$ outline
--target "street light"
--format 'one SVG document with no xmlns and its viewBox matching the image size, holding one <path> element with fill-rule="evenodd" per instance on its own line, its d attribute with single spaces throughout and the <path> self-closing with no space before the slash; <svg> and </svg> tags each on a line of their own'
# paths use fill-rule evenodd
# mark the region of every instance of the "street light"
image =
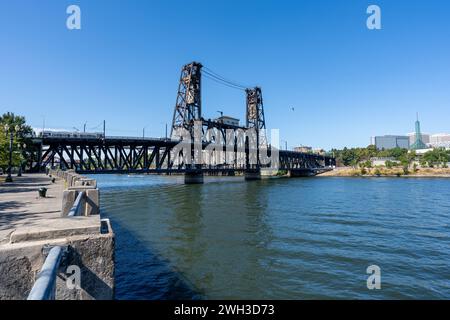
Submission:
<svg viewBox="0 0 450 320">
<path fill-rule="evenodd" d="M 21 177 L 22 175 L 22 165 L 23 165 L 22 161 L 20 161 L 19 170 L 17 174 L 17 177 Z M 23 145 L 18 144 L 18 148 L 22 150 L 22 152 L 25 150 L 27 145 L 24 142 Z"/>
<path fill-rule="evenodd" d="M 14 127 L 10 126 L 6 124 L 5 123 L 4 128 L 6 136 L 9 132 L 10 136 L 9 153 L 8 173 L 7 178 L 6 176 L 5 182 L 13 182 L 12 175 L 11 177 L 12 169 L 12 153 L 13 145 L 14 133 L 18 134 L 21 129 L 21 128 L 18 124 Z"/>
<path fill-rule="evenodd" d="M 288 150 L 288 145 L 286 144 L 288 144 L 287 140 L 283 140 L 282 138 L 281 142 L 285 142 L 285 150 Z"/>
</svg>

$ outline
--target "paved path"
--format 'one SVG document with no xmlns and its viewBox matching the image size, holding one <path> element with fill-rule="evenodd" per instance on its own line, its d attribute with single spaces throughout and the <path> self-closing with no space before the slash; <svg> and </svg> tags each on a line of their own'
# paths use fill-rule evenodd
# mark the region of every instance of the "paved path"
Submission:
<svg viewBox="0 0 450 320">
<path fill-rule="evenodd" d="M 50 178 L 44 174 L 26 174 L 21 177 L 13 177 L 14 183 L 0 183 L 0 245 L 9 242 L 9 237 L 15 230 L 26 227 L 46 227 L 61 216 L 62 198 L 64 183 L 62 180 L 57 180 L 56 183 L 52 183 Z M 48 189 L 46 198 L 39 198 L 37 190 L 41 187 L 45 187 Z"/>
</svg>

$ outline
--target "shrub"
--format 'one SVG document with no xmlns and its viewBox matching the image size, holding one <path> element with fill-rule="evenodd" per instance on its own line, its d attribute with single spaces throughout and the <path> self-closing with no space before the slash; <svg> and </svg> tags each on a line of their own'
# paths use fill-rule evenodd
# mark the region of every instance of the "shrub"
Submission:
<svg viewBox="0 0 450 320">
<path fill-rule="evenodd" d="M 403 173 L 404 175 L 408 175 L 409 173 L 408 165 L 404 165 L 403 168 Z"/>
</svg>

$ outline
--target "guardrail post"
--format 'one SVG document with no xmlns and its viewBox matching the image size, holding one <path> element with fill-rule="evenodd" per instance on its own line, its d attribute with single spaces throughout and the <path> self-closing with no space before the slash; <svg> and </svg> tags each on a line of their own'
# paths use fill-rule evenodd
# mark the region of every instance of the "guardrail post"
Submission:
<svg viewBox="0 0 450 320">
<path fill-rule="evenodd" d="M 85 215 L 89 216 L 90 215 L 96 215 L 100 213 L 99 202 L 100 204 L 99 197 L 99 189 L 87 189 L 86 192 L 86 204 Z"/>
<path fill-rule="evenodd" d="M 61 216 L 65 217 L 66 216 L 67 216 L 75 201 L 77 195 L 77 191 L 75 190 L 64 190 L 63 193 L 62 205 L 62 209 Z"/>
</svg>

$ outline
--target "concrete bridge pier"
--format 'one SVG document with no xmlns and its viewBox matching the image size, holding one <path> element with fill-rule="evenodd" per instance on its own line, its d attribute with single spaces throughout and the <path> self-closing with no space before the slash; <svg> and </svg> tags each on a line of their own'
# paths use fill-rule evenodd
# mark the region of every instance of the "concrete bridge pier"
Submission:
<svg viewBox="0 0 450 320">
<path fill-rule="evenodd" d="M 288 173 L 289 177 L 307 177 L 314 176 L 315 174 L 315 172 L 313 170 L 309 169 L 290 169 Z"/>
<path fill-rule="evenodd" d="M 245 180 L 248 181 L 257 180 L 261 180 L 261 169 L 249 169 L 245 171 Z"/>
<path fill-rule="evenodd" d="M 192 170 L 194 171 L 189 171 L 185 172 L 184 177 L 184 183 L 187 184 L 203 184 L 204 180 L 204 176 L 202 171 Z"/>
</svg>

